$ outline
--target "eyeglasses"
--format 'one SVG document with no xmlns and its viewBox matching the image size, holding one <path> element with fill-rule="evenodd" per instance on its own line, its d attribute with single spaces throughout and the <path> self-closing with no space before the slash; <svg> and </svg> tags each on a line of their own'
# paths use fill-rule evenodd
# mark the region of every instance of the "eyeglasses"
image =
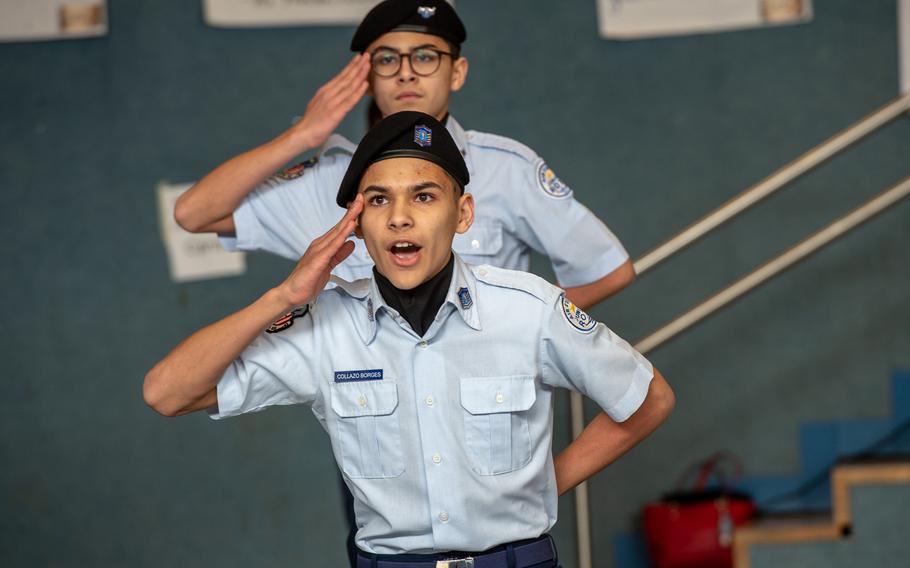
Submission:
<svg viewBox="0 0 910 568">
<path fill-rule="evenodd" d="M 454 54 L 431 48 L 419 48 L 409 53 L 402 53 L 389 49 L 381 48 L 372 53 L 371 61 L 373 73 L 381 77 L 391 77 L 397 75 L 400 71 L 403 59 L 408 58 L 412 72 L 419 76 L 429 76 L 433 74 L 439 69 L 442 56 L 446 55 L 454 58 Z"/>
</svg>

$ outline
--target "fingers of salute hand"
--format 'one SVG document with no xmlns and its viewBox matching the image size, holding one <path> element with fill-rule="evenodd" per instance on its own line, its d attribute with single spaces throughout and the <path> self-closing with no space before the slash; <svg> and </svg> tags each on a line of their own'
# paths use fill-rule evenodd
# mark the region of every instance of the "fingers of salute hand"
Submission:
<svg viewBox="0 0 910 568">
<path fill-rule="evenodd" d="M 292 273 L 284 283 L 284 295 L 288 304 L 294 306 L 308 303 L 320 293 L 328 281 L 331 271 L 354 251 L 354 243 L 347 240 L 355 226 L 357 218 L 363 207 L 363 195 L 358 195 L 354 202 L 350 204 L 343 218 L 326 233 L 312 242 Z"/>
<path fill-rule="evenodd" d="M 359 54 L 353 58 L 341 72 L 319 89 L 309 103 L 301 125 L 312 133 L 313 140 L 311 145 L 315 147 L 323 143 L 328 136 L 365 94 L 368 88 L 367 76 L 370 69 L 369 54 Z"/>
<path fill-rule="evenodd" d="M 362 194 L 358 194 L 353 202 L 349 204 L 346 212 L 342 219 L 331 229 L 316 241 L 313 242 L 314 246 L 319 241 L 319 255 L 324 256 L 335 257 L 342 249 L 346 244 L 350 243 L 350 247 L 347 253 L 337 262 L 332 265 L 332 269 L 339 262 L 348 256 L 353 249 L 353 242 L 346 241 L 353 231 L 358 217 L 363 208 L 363 198 Z"/>
</svg>

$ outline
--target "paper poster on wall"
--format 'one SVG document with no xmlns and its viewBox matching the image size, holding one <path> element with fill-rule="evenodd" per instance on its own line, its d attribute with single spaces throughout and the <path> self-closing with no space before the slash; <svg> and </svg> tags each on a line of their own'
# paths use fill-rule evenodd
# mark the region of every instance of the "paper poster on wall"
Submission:
<svg viewBox="0 0 910 568">
<path fill-rule="evenodd" d="M 244 274 L 246 267 L 244 253 L 224 251 L 215 234 L 192 234 L 183 229 L 174 221 L 173 213 L 177 198 L 192 185 L 191 183 L 179 184 L 160 183 L 157 188 L 157 198 L 160 230 L 167 254 L 171 280 L 175 282 L 185 282 Z"/>
<path fill-rule="evenodd" d="M 638 39 L 665 36 L 707 33 L 766 26 L 802 23 L 810 21 L 812 17 L 812 0 L 597 0 L 600 36 L 610 39 Z"/>
<path fill-rule="evenodd" d="M 106 35 L 108 30 L 107 19 L 107 0 L 0 0 L 0 42 L 35 41 L 66 39 L 76 39 Z"/>
<path fill-rule="evenodd" d="M 215 27 L 278 27 L 324 25 L 357 25 L 370 9 L 380 2 L 377 0 L 203 0 L 203 13 L 206 24 Z"/>
</svg>

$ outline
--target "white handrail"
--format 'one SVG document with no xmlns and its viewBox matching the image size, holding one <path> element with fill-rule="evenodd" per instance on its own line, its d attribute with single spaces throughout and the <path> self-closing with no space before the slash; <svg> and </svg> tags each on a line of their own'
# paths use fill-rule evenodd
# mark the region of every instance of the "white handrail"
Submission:
<svg viewBox="0 0 910 568">
<path fill-rule="evenodd" d="M 846 215 L 756 269 L 689 310 L 662 326 L 658 330 L 639 341 L 634 347 L 643 354 L 654 349 L 770 279 L 838 238 L 844 234 L 910 195 L 910 176 L 898 184 L 881 193 Z"/>
<path fill-rule="evenodd" d="M 889 103 L 778 170 L 760 182 L 752 186 L 634 262 L 636 274 L 640 275 L 716 228 L 775 192 L 784 186 L 891 121 L 910 109 L 910 93 Z"/>
</svg>

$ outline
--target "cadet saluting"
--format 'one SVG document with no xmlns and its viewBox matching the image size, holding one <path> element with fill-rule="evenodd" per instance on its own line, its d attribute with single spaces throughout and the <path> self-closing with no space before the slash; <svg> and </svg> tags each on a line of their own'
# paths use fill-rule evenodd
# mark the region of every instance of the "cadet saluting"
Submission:
<svg viewBox="0 0 910 568">
<path fill-rule="evenodd" d="M 299 122 L 273 140 L 223 163 L 188 191 L 178 202 L 175 217 L 184 228 L 197 232 L 217 232 L 227 236 L 221 241 L 230 249 L 263 250 L 296 260 L 315 237 L 325 232 L 334 222 L 333 198 L 352 156 L 353 144 L 331 132 L 367 92 L 383 117 L 405 109 L 425 112 L 445 123 L 465 160 L 472 179 L 469 189 L 476 200 L 477 218 L 469 231 L 456 237 L 453 247 L 467 262 L 527 270 L 532 249 L 549 257 L 560 284 L 574 303 L 584 309 L 623 288 L 635 275 L 624 247 L 601 221 L 573 197 L 573 193 L 532 149 L 503 136 L 464 130 L 448 113 L 449 97 L 466 83 L 469 62 L 459 54 L 467 33 L 455 10 L 444 0 L 387 0 L 377 5 L 363 20 L 352 39 L 351 49 L 358 53 L 340 74 L 317 91 Z M 372 261 L 364 251 L 357 250 L 334 273 L 349 280 L 370 276 Z M 303 152 L 321 147 L 316 157 L 272 176 L 274 172 Z"/>
<path fill-rule="evenodd" d="M 215 419 L 285 404 L 309 404 L 330 437 L 335 458 L 357 502 L 357 567 L 396 568 L 480 567 L 485 568 L 547 568 L 559 565 L 548 531 L 556 523 L 557 487 L 570 487 L 593 475 L 652 432 L 667 416 L 675 403 L 671 389 L 652 365 L 625 342 L 568 301 L 561 290 L 533 275 L 489 266 L 468 266 L 450 249 L 455 235 L 468 233 L 473 219 L 473 198 L 463 190 L 471 177 L 460 152 L 443 125 L 423 113 L 405 112 L 389 116 L 368 133 L 353 156 L 336 199 L 349 207 L 342 220 L 311 244 L 290 276 L 248 307 L 189 336 L 146 375 L 144 399 L 160 413 L 172 416 L 207 408 Z M 592 446 L 582 439 L 571 468 L 556 471 L 551 453 L 554 389 L 573 389 L 593 399 L 610 417 L 603 444 Z M 323 290 L 334 268 L 354 251 L 354 243 L 346 239 L 354 230 L 375 262 L 373 277 Z"/>
</svg>

